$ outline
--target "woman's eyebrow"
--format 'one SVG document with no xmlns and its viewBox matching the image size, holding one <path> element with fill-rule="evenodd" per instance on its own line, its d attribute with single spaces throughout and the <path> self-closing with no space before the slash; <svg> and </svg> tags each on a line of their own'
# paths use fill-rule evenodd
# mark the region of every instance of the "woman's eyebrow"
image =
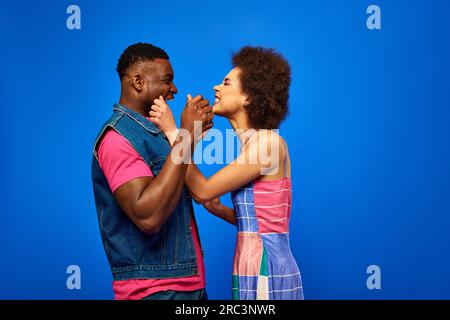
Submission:
<svg viewBox="0 0 450 320">
<path fill-rule="evenodd" d="M 228 78 L 226 78 L 225 77 L 224 82 L 229 81 L 231 82 L 232 81 Z"/>
</svg>

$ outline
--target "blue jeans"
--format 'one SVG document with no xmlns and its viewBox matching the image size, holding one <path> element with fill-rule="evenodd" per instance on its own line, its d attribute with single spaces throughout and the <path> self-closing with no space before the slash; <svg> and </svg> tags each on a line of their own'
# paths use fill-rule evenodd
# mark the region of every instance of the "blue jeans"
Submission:
<svg viewBox="0 0 450 320">
<path fill-rule="evenodd" d="M 204 300 L 202 301 L 208 300 L 206 289 L 199 289 L 201 290 L 189 291 L 174 291 L 170 290 L 157 292 L 143 298 L 142 300 Z"/>
</svg>

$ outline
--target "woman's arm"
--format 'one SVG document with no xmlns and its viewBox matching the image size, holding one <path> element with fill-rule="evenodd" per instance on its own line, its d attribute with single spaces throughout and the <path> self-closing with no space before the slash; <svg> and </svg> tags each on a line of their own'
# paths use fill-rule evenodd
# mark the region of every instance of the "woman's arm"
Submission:
<svg viewBox="0 0 450 320">
<path fill-rule="evenodd" d="M 260 176 L 279 167 L 280 152 L 280 141 L 278 136 L 272 134 L 269 129 L 261 134 L 255 133 L 255 139 L 253 136 L 248 140 L 241 153 L 234 161 L 208 179 L 204 176 L 192 161 L 188 166 L 185 182 L 195 201 L 200 203 L 204 203 L 239 188 Z M 171 133 L 176 131 L 176 126 L 171 112 L 169 107 L 162 98 L 156 99 L 150 114 L 150 120 L 157 125 L 166 135 L 170 140 Z"/>
<path fill-rule="evenodd" d="M 209 178 L 204 177 L 196 165 L 191 162 L 188 167 L 185 181 L 193 197 L 197 202 L 204 203 L 243 186 L 262 175 L 267 175 L 278 171 L 280 163 L 280 159 L 284 159 L 284 151 L 281 144 L 279 136 L 272 133 L 268 130 L 252 139 L 253 135 L 249 140 L 242 150 L 239 156 L 231 163 Z"/>
</svg>

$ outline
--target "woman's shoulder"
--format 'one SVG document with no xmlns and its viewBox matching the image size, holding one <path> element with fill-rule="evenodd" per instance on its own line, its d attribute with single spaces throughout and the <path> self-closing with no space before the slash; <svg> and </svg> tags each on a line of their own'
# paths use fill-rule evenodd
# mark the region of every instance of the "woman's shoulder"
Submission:
<svg viewBox="0 0 450 320">
<path fill-rule="evenodd" d="M 273 150 L 273 149 L 282 151 L 282 153 L 285 153 L 286 149 L 285 151 L 287 145 L 285 139 L 279 134 L 278 130 L 261 129 L 257 131 L 257 136 L 254 142 L 259 142 L 254 145 L 261 146 L 266 146 Z"/>
<path fill-rule="evenodd" d="M 244 148 L 243 152 L 249 152 L 251 160 L 257 158 L 257 163 L 263 164 L 266 166 L 274 167 L 275 164 L 279 164 L 283 162 L 286 157 L 287 153 L 287 148 L 286 143 L 279 133 L 274 130 L 262 129 L 264 130 L 258 130 L 250 140 L 253 140 Z"/>
</svg>

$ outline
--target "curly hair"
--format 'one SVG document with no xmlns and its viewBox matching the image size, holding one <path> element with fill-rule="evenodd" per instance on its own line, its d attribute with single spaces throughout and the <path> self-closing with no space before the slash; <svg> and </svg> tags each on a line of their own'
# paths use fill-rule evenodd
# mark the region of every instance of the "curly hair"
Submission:
<svg viewBox="0 0 450 320">
<path fill-rule="evenodd" d="M 286 116 L 288 112 L 288 106 L 289 92 L 291 77 L 290 65 L 284 57 L 273 49 L 258 47 L 245 46 L 232 56 L 232 65 L 240 70 L 240 78 L 242 90 L 247 96 L 247 102 L 244 107 L 248 116 L 249 124 L 256 129 L 277 129 L 282 121 Z"/>
<path fill-rule="evenodd" d="M 126 73 L 129 67 L 136 63 L 147 61 L 152 61 L 158 58 L 169 60 L 169 56 L 167 54 L 164 50 L 160 48 L 147 43 L 135 43 L 126 48 L 120 57 L 117 65 L 116 70 L 119 75 L 119 77 L 121 80 Z"/>
</svg>

